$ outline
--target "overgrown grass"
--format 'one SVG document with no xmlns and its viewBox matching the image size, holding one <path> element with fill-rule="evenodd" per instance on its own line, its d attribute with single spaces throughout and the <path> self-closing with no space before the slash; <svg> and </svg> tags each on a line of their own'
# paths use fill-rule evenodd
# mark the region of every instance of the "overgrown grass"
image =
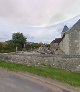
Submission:
<svg viewBox="0 0 80 92">
<path fill-rule="evenodd" d="M 69 84 L 73 86 L 80 86 L 80 73 L 66 71 L 61 69 L 53 68 L 47 66 L 45 67 L 29 66 L 18 64 L 11 63 L 2 61 L 0 59 L 0 67 L 10 69 L 8 70 L 17 71 L 25 71 L 26 73 L 26 71 L 37 75 L 51 78 L 57 80 L 62 81 Z"/>
</svg>

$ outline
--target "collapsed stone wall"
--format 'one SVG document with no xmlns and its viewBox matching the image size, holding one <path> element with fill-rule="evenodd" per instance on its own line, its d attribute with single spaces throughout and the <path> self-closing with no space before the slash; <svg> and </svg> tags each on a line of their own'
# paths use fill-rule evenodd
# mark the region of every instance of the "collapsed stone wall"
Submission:
<svg viewBox="0 0 80 92">
<path fill-rule="evenodd" d="M 61 55 L 55 55 L 41 54 L 32 54 L 28 55 L 22 54 L 0 54 L 0 58 L 7 61 L 7 62 L 11 62 L 19 64 L 24 64 L 30 66 L 34 65 L 37 66 L 46 66 L 47 65 L 52 67 L 56 67 L 67 70 L 72 71 L 79 71 L 80 73 L 80 56 L 75 56 Z"/>
</svg>

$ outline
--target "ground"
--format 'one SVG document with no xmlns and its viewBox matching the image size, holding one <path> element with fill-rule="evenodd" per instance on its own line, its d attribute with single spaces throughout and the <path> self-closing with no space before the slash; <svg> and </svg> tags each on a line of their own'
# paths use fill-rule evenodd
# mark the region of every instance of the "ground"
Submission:
<svg viewBox="0 0 80 92">
<path fill-rule="evenodd" d="M 0 92 L 80 92 L 80 89 L 79 88 L 75 88 L 65 84 L 61 83 L 57 81 L 54 81 L 50 79 L 37 76 L 29 73 L 17 72 L 13 72 L 0 68 Z"/>
</svg>

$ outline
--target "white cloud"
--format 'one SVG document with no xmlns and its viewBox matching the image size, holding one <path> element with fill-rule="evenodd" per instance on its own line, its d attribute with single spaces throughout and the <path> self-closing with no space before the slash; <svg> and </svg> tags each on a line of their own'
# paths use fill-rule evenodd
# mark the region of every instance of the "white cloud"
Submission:
<svg viewBox="0 0 80 92">
<path fill-rule="evenodd" d="M 78 11 L 80 11 L 79 7 L 80 3 L 80 0 L 75 1 L 71 0 L 0 0 L 0 17 L 1 17 L 11 22 L 13 22 L 17 24 L 23 24 L 37 26 L 42 25 L 44 26 L 60 22 L 61 21 L 68 19 L 79 14 L 80 14 L 80 12 Z"/>
<path fill-rule="evenodd" d="M 11 38 L 11 34 L 14 32 L 19 32 L 19 31 L 24 33 L 25 35 L 29 35 L 29 39 L 27 40 L 38 42 L 38 41 L 49 42 L 57 36 L 58 37 L 60 37 L 60 33 L 63 26 L 62 26 L 64 23 L 63 24 L 52 27 L 50 28 L 46 26 L 48 26 L 56 24 L 69 19 L 75 16 L 80 15 L 80 0 L 73 0 L 75 1 L 71 0 L 0 0 L 0 41 L 5 40 L 6 38 L 6 40 Z M 72 22 L 68 22 L 69 25 L 71 25 L 74 23 Z M 44 27 L 41 27 L 42 26 Z"/>
</svg>

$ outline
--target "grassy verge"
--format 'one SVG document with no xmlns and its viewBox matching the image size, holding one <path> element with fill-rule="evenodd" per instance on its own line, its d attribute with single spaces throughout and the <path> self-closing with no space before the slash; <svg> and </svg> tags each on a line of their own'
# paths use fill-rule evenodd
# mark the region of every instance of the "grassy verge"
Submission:
<svg viewBox="0 0 80 92">
<path fill-rule="evenodd" d="M 61 69 L 46 67 L 41 67 L 29 66 L 18 64 L 11 63 L 2 61 L 0 59 L 0 67 L 10 69 L 8 70 L 17 71 L 25 71 L 26 73 L 26 71 L 31 73 L 36 74 L 40 76 L 48 77 L 56 80 L 62 81 L 69 84 L 73 86 L 80 86 L 80 73 L 66 71 Z"/>
</svg>

